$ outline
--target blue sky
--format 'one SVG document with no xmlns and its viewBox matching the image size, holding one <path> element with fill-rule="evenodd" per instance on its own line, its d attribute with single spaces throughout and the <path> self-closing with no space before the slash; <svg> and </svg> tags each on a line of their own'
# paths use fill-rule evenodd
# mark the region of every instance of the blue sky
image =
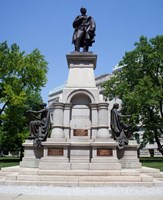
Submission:
<svg viewBox="0 0 163 200">
<path fill-rule="evenodd" d="M 68 68 L 66 59 L 66 55 L 73 51 L 74 47 L 71 43 L 73 31 L 72 24 L 75 17 L 80 14 L 80 7 L 85 6 L 87 9 L 87 14 L 92 16 L 95 19 L 97 28 L 96 31 L 96 42 L 89 50 L 98 55 L 97 66 L 95 72 L 95 77 L 107 73 L 112 73 L 113 66 L 119 63 L 126 51 L 131 51 L 134 47 L 134 43 L 139 40 L 140 36 L 143 35 L 150 38 L 163 34 L 163 0 L 0 0 L 0 25 L 1 29 L 0 34 L 0 42 L 7 41 L 9 45 L 16 43 L 19 45 L 21 50 L 29 53 L 37 47 L 45 57 L 45 59 L 48 63 L 49 71 L 47 75 L 48 81 L 46 85 L 42 90 L 42 96 L 44 101 L 47 102 L 50 90 L 62 84 L 67 80 L 68 74 Z"/>
</svg>

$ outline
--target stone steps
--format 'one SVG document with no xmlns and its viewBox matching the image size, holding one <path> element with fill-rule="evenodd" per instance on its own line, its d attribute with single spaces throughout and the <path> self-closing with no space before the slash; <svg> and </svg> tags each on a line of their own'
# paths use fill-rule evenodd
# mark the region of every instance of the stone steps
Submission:
<svg viewBox="0 0 163 200">
<path fill-rule="evenodd" d="M 20 167 L 18 166 L 14 166 L 12 167 L 2 167 L 0 171 L 0 174 L 3 173 L 15 172 L 19 171 Z"/>
<path fill-rule="evenodd" d="M 105 176 L 136 176 L 140 175 L 140 172 L 135 170 L 38 170 L 32 171 L 34 170 L 28 170 L 27 168 L 25 169 L 20 169 L 19 172 L 20 175 L 30 175 L 32 172 L 32 174 L 43 175 L 55 175 L 72 176 Z"/>
<path fill-rule="evenodd" d="M 143 168 L 137 169 L 140 173 L 149 175 L 154 177 L 155 178 L 160 178 L 160 176 L 162 176 L 159 169 L 146 167 L 141 167 Z"/>
<path fill-rule="evenodd" d="M 138 176 L 48 176 L 30 175 L 22 175 L 13 174 L 6 176 L 6 180 L 13 180 L 22 181 L 26 180 L 31 181 L 45 181 L 62 182 L 123 182 L 141 182 L 143 179 L 147 181 L 147 182 L 152 181 L 152 177 L 151 179 L 149 178 Z"/>
<path fill-rule="evenodd" d="M 11 174 L 15 172 L 18 172 L 19 171 L 19 167 L 17 166 L 13 166 L 15 167 L 9 167 L 1 168 L 0 173 L 0 179 L 1 179 L 7 175 Z"/>
<path fill-rule="evenodd" d="M 158 171 L 154 169 L 145 169 L 147 168 L 142 169 L 143 172 L 149 172 L 147 173 L 141 173 L 141 170 L 127 169 L 117 170 L 41 170 L 37 168 L 32 168 L 34 169 L 28 168 L 16 167 L 14 168 L 3 168 L 0 172 L 1 176 L 0 177 L 0 184 L 13 185 L 47 185 L 72 187 L 75 186 L 87 187 L 88 186 L 92 187 L 97 186 L 118 186 L 116 185 L 125 186 L 129 185 L 138 186 L 152 186 L 154 183 L 153 177 L 147 174 L 156 172 L 155 176 L 157 175 Z M 159 181 L 155 181 L 156 184 L 161 184 L 161 180 L 157 180 Z"/>
<path fill-rule="evenodd" d="M 73 186 L 79 186 L 83 187 L 90 186 L 94 187 L 95 186 L 102 186 L 131 185 L 138 186 L 136 185 L 145 186 L 152 186 L 153 184 L 153 177 L 148 175 L 142 174 L 140 174 L 140 172 L 136 170 L 126 170 L 128 169 L 118 170 L 103 171 L 97 170 L 66 170 L 45 170 L 21 168 L 20 167 L 19 171 L 15 172 L 17 170 L 11 170 L 9 174 L 5 176 L 5 184 L 8 185 L 43 185 L 64 186 L 68 187 Z M 4 179 L 3 182 L 4 184 Z"/>
<path fill-rule="evenodd" d="M 160 172 L 160 178 L 163 178 L 163 172 Z"/>
<path fill-rule="evenodd" d="M 68 187 L 96 187 L 115 186 L 124 186 L 122 187 L 131 186 L 136 186 L 149 187 L 153 186 L 153 182 L 120 182 L 62 182 L 44 181 L 15 181 L 9 180 L 11 181 L 5 181 L 5 184 L 8 185 L 29 185 L 46 186 L 51 186 Z"/>
</svg>

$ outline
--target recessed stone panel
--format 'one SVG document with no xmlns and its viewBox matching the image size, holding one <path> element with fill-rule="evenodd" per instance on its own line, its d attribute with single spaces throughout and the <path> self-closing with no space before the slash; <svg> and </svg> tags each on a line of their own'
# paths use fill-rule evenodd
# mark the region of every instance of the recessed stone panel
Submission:
<svg viewBox="0 0 163 200">
<path fill-rule="evenodd" d="M 86 129 L 74 129 L 73 132 L 73 136 L 88 136 L 88 130 Z"/>
<path fill-rule="evenodd" d="M 100 148 L 98 149 L 97 150 L 97 156 L 113 156 L 113 152 L 112 149 L 106 149 Z"/>
<path fill-rule="evenodd" d="M 64 152 L 64 149 L 62 148 L 51 148 L 49 149 L 48 150 L 48 156 L 63 156 Z"/>
</svg>

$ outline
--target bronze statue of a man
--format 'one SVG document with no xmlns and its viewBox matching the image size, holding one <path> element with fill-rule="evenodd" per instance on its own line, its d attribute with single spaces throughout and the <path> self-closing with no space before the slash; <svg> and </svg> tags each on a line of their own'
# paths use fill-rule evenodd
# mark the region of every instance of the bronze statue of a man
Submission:
<svg viewBox="0 0 163 200">
<path fill-rule="evenodd" d="M 72 43 L 75 45 L 75 51 L 79 52 L 80 51 L 80 47 L 83 47 L 83 51 L 86 52 L 88 52 L 89 48 L 90 45 L 91 47 L 93 42 L 94 44 L 95 40 L 94 41 L 96 26 L 94 19 L 90 16 L 87 16 L 86 13 L 87 12 L 86 8 L 83 7 L 80 9 L 81 15 L 76 17 L 73 23 L 73 28 L 75 29 L 74 31 Z"/>
</svg>

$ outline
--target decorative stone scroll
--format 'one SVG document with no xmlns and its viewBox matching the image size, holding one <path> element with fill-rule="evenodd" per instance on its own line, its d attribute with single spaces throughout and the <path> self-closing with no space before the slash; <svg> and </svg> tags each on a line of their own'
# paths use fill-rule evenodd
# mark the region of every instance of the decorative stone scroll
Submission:
<svg viewBox="0 0 163 200">
<path fill-rule="evenodd" d="M 63 156 L 64 152 L 64 149 L 62 148 L 50 148 L 52 149 L 48 149 L 48 156 Z"/>
<path fill-rule="evenodd" d="M 113 156 L 113 152 L 112 149 L 106 149 L 100 148 L 98 149 L 97 150 L 97 156 Z"/>
<path fill-rule="evenodd" d="M 73 135 L 76 136 L 88 136 L 88 130 L 86 129 L 74 129 L 73 131 Z"/>
</svg>

